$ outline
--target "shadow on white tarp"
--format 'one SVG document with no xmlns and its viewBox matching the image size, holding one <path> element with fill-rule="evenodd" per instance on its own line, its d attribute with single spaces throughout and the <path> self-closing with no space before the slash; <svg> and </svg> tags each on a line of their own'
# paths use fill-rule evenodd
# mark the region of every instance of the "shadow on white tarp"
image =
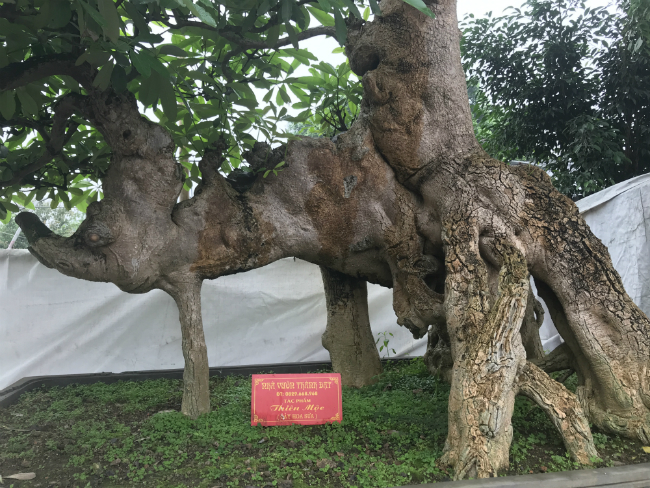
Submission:
<svg viewBox="0 0 650 488">
<path fill-rule="evenodd" d="M 26 376 L 183 368 L 180 329 L 176 305 L 168 295 L 158 290 L 142 295 L 129 295 L 111 284 L 89 282 L 68 277 L 43 266 L 25 250 L 0 251 L 0 390 Z M 329 360 L 329 355 L 320 342 L 326 323 L 325 301 L 319 267 L 290 257 L 256 270 L 204 282 L 202 297 L 203 318 L 210 366 L 219 366 Z M 588 224 L 609 249 L 614 265 L 631 297 L 647 315 L 650 311 L 650 259 L 646 215 L 650 216 L 650 174 L 627 181 L 577 202 Z M 425 353 L 426 338 L 415 341 L 407 330 L 397 325 L 392 306 L 392 290 L 369 284 L 369 311 L 374 336 L 382 332 L 392 332 L 389 345 L 400 356 L 419 356 Z M 545 350 L 551 350 L 562 341 L 547 314 L 540 332 Z"/>
</svg>

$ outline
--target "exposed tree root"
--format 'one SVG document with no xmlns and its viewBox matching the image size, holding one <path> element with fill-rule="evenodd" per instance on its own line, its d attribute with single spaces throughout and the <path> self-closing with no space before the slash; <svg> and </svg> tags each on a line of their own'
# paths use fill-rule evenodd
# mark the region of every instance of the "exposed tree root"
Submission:
<svg viewBox="0 0 650 488">
<path fill-rule="evenodd" d="M 499 246 L 504 263 L 499 276 L 499 296 L 493 306 L 489 307 L 486 291 L 486 271 L 478 252 L 477 235 L 472 236 L 470 221 L 468 226 L 458 224 L 445 227 L 447 247 L 447 316 L 453 354 L 455 358 L 452 374 L 452 386 L 449 403 L 449 432 L 442 462 L 454 466 L 456 480 L 467 476 L 492 477 L 509 465 L 509 449 L 512 438 L 511 416 L 513 411 L 518 371 L 525 362 L 525 351 L 522 344 L 520 330 L 525 314 L 529 290 L 528 274 L 525 261 L 519 251 L 509 246 Z"/>
<path fill-rule="evenodd" d="M 522 370 L 518 379 L 519 391 L 539 405 L 547 414 L 562 436 L 565 446 L 574 461 L 584 464 L 591 464 L 593 458 L 597 456 L 588 422 L 575 395 L 568 390 L 560 383 L 552 379 L 543 371 L 529 361 Z"/>
</svg>

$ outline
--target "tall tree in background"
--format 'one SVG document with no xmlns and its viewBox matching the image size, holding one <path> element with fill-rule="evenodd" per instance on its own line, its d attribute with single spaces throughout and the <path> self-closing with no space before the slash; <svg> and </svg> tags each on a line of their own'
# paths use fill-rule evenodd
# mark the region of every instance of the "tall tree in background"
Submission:
<svg viewBox="0 0 650 488">
<path fill-rule="evenodd" d="M 23 0 L 0 7 L 2 62 L 0 85 L 5 144 L 0 201 L 8 211 L 47 195 L 71 205 L 94 198 L 77 184 L 84 179 L 101 178 L 103 198 L 87 205 L 86 219 L 72 237 L 56 236 L 31 212 L 15 217 L 30 242 L 30 251 L 44 264 L 70 276 L 113 283 L 131 294 L 162 288 L 178 303 L 185 365 L 182 411 L 193 418 L 210 410 L 208 358 L 201 322 L 201 281 L 258 267 L 291 255 L 323 266 L 331 318 L 330 341 L 349 331 L 350 348 L 337 350 L 341 358 L 363 358 L 368 338 L 344 328 L 346 321 L 364 323 L 365 280 L 391 287 L 397 320 L 419 338 L 428 333 L 427 363 L 432 371 L 451 381 L 448 437 L 442 462 L 454 467 L 456 477 L 495 476 L 508 465 L 515 395 L 528 395 L 548 413 L 574 460 L 588 464 L 596 454 L 589 423 L 602 430 L 650 442 L 650 322 L 628 297 L 602 243 L 593 236 L 572 202 L 556 190 L 545 172 L 533 166 L 508 166 L 486 155 L 475 138 L 461 58 L 455 0 L 382 0 L 380 8 L 371 0 L 375 18 L 367 21 L 352 0 L 199 0 L 122 1 L 104 0 Z M 355 122 L 334 140 L 304 137 L 278 146 L 277 122 L 308 120 L 312 95 L 323 98 L 314 79 L 292 76 L 300 63 L 326 73 L 335 68 L 314 61 L 298 44 L 305 38 L 334 35 L 345 47 L 350 69 L 362 79 L 363 95 Z M 567 345 L 546 357 L 529 343 L 538 332 L 532 316 L 529 277 L 533 277 Z M 192 199 L 177 202 L 186 177 L 175 156 L 193 150 L 199 154 L 199 165 L 189 165 L 190 178 L 199 184 Z M 577 395 L 549 377 L 547 372 L 572 368 L 579 374 Z M 302 105 L 302 114 L 288 119 L 286 106 L 294 95 Z M 154 107 L 159 123 L 142 116 L 143 107 Z M 248 175 L 223 176 L 238 165 L 247 167 Z M 264 92 L 262 106 L 252 86 Z M 359 312 L 342 318 L 341 308 Z M 310 27 L 311 14 L 323 24 Z"/>
<path fill-rule="evenodd" d="M 647 30 L 648 6 L 641 8 L 642 2 L 621 2 L 618 12 L 612 13 L 603 8 L 588 9 L 583 2 L 573 0 L 530 0 L 519 9 L 513 9 L 505 17 L 465 18 L 463 42 L 464 62 L 469 76 L 478 137 L 488 153 L 506 160 L 525 160 L 539 164 L 552 172 L 555 186 L 574 200 L 613 184 L 650 171 L 650 51 Z"/>
</svg>

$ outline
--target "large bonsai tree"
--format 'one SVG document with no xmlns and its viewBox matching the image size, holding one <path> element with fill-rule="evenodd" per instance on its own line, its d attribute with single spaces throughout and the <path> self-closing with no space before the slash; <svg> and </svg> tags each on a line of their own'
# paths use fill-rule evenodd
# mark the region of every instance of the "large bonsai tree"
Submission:
<svg viewBox="0 0 650 488">
<path fill-rule="evenodd" d="M 291 255 L 323 266 L 330 318 L 325 343 L 353 369 L 377 357 L 369 349 L 364 280 L 392 286 L 397 319 L 417 336 L 429 335 L 428 365 L 452 384 L 446 453 L 441 461 L 454 467 L 456 477 L 493 476 L 507 466 L 514 398 L 521 392 L 546 409 L 574 459 L 587 464 L 596 453 L 589 426 L 650 442 L 648 351 L 648 320 L 626 294 L 604 246 L 592 235 L 572 202 L 554 189 L 547 174 L 532 166 L 508 166 L 487 156 L 475 139 L 461 63 L 455 1 L 384 0 L 367 22 L 350 0 L 158 1 L 64 1 L 5 3 L 0 9 L 0 31 L 3 35 L 0 76 L 3 125 L 10 128 L 0 180 L 5 209 L 48 195 L 72 205 L 91 195 L 75 184 L 85 177 L 101 179 L 104 198 L 88 205 L 86 219 L 71 238 L 55 236 L 33 213 L 22 213 L 15 218 L 29 239 L 31 252 L 44 264 L 81 279 L 112 282 L 129 293 L 144 293 L 156 287 L 169 293 L 179 306 L 185 362 L 183 413 L 195 417 L 209 410 L 208 363 L 201 320 L 200 291 L 202 281 L 255 268 Z M 320 96 L 319 85 L 343 73 L 321 64 L 306 78 L 286 79 L 299 63 L 310 63 L 310 54 L 298 49 L 300 40 L 319 35 L 335 35 L 345 46 L 351 70 L 363 79 L 363 99 L 357 104 L 350 92 L 348 109 L 360 111 L 352 127 L 334 140 L 302 138 L 274 146 L 273 126 L 287 113 L 270 102 L 289 103 L 287 85 L 305 107 Z M 541 352 L 528 276 L 532 275 L 566 344 L 547 357 Z M 191 200 L 177 201 L 187 177 L 177 157 L 194 150 L 200 155 L 199 168 L 187 168 L 198 185 Z M 575 396 L 546 373 L 568 367 L 577 370 L 579 386 Z M 145 107 L 162 105 L 158 123 L 144 117 L 135 95 Z M 252 86 L 265 90 L 269 105 L 259 109 Z M 242 158 L 250 172 L 225 175 Z M 339 99 L 326 106 L 325 119 L 343 107 Z M 309 28 L 309 11 L 325 25 Z M 173 34 L 169 45 L 152 28 Z"/>
</svg>

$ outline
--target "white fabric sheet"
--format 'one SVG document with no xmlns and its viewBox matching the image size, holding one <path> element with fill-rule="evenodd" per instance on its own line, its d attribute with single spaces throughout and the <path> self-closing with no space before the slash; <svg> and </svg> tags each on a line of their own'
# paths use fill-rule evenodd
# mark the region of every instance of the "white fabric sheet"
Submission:
<svg viewBox="0 0 650 488">
<path fill-rule="evenodd" d="M 0 390 L 25 376 L 183 368 L 181 338 L 177 307 L 169 296 L 158 290 L 142 295 L 132 295 L 122 292 L 112 284 L 89 282 L 68 277 L 43 266 L 25 250 L 0 250 Z M 319 267 L 289 258 L 253 271 L 203 282 L 202 309 L 210 366 L 219 366 L 329 360 L 329 354 L 321 345 L 321 337 L 326 325 L 325 299 Z M 415 341 L 407 330 L 398 326 L 392 308 L 392 291 L 375 285 L 368 285 L 369 311 L 375 337 L 381 332 L 391 332 L 389 347 L 396 350 L 398 356 L 425 354 L 426 340 Z"/>
</svg>

